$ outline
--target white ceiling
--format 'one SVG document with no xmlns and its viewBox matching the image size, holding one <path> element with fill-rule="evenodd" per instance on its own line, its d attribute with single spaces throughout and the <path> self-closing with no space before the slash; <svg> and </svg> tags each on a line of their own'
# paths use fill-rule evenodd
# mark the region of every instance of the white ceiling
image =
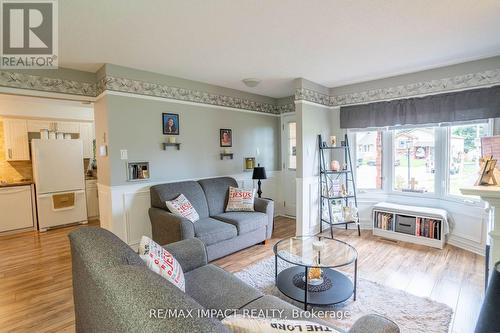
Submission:
<svg viewBox="0 0 500 333">
<path fill-rule="evenodd" d="M 274 97 L 283 97 L 292 94 L 292 79 L 302 77 L 330 87 L 423 70 L 500 54 L 500 0 L 353 0 L 217 0 L 205 1 L 183 0 L 65 0 L 59 2 L 60 66 L 95 72 L 103 63 L 110 63 L 209 83 Z M 257 88 L 248 88 L 240 80 L 249 77 L 261 78 L 262 82 Z"/>
</svg>

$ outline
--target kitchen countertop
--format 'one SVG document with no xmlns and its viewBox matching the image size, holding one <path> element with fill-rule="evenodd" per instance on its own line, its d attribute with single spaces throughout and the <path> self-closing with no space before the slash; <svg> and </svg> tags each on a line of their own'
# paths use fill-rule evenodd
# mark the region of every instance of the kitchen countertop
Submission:
<svg viewBox="0 0 500 333">
<path fill-rule="evenodd" d="M 33 181 L 29 180 L 31 181 L 22 181 L 14 182 L 0 183 L 0 188 L 8 187 L 23 186 L 29 185 L 33 184 Z"/>
</svg>

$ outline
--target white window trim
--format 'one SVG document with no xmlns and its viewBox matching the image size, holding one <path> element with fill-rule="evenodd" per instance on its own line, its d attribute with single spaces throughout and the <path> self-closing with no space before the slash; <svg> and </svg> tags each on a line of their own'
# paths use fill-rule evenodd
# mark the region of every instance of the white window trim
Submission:
<svg viewBox="0 0 500 333">
<path fill-rule="evenodd" d="M 390 166 L 390 172 L 389 193 L 391 195 L 397 195 L 409 197 L 434 198 L 439 198 L 439 197 L 436 191 L 436 181 L 434 181 L 434 192 L 422 192 L 424 193 L 416 192 L 409 192 L 399 191 L 394 189 L 395 173 L 395 168 L 394 163 L 395 159 L 394 142 L 394 130 L 398 129 L 417 128 L 414 126 L 410 127 L 391 128 L 390 132 L 390 143 L 391 141 L 390 149 L 391 153 Z M 435 142 L 436 140 L 437 132 L 435 129 Z M 434 179 L 438 178 L 437 177 L 435 172 Z M 384 147 L 384 151 L 385 151 L 387 147 Z M 435 157 L 437 155 L 435 150 Z M 423 125 L 422 127 L 428 127 Z M 435 143 L 435 149 L 437 145 Z M 436 168 L 436 162 L 435 165 L 435 170 Z"/>
<path fill-rule="evenodd" d="M 445 165 L 445 172 L 447 176 L 445 180 L 443 198 L 446 200 L 463 203 L 472 204 L 476 204 L 481 202 L 480 198 L 475 198 L 467 197 L 459 195 L 451 194 L 449 191 L 450 187 L 449 168 L 449 156 L 451 133 L 450 129 L 452 125 L 453 126 L 467 125 L 484 123 L 484 121 L 477 121 L 473 122 L 455 123 L 446 127 L 446 138 L 445 157 L 443 161 Z M 487 124 L 488 124 L 486 136 L 490 136 L 493 135 L 494 123 L 494 119 L 488 119 Z"/>
<path fill-rule="evenodd" d="M 472 198 L 449 193 L 450 184 L 449 171 L 450 126 L 468 125 L 485 123 L 485 120 L 474 121 L 458 122 L 442 124 L 434 124 L 414 126 L 400 126 L 380 128 L 352 129 L 348 130 L 349 141 L 351 143 L 351 158 L 354 163 L 353 168 L 354 179 L 357 180 L 357 151 L 356 132 L 367 131 L 382 131 L 382 146 L 383 150 L 382 163 L 382 189 L 364 189 L 356 186 L 356 189 L 359 194 L 368 196 L 371 195 L 383 194 L 391 196 L 443 200 L 477 206 L 482 205 L 480 198 Z M 394 177 L 395 173 L 394 160 L 394 130 L 399 129 L 416 128 L 419 127 L 435 127 L 435 157 L 439 157 L 434 161 L 435 171 L 434 192 L 417 193 L 411 192 L 405 192 L 394 190 Z M 487 136 L 494 135 L 494 119 L 487 119 Z"/>
<path fill-rule="evenodd" d="M 382 147 L 384 147 L 384 136 L 388 133 L 383 129 L 379 128 L 377 129 L 366 129 L 352 130 L 348 130 L 348 138 L 350 151 L 351 155 L 352 171 L 356 186 L 356 192 L 359 194 L 368 193 L 377 194 L 381 194 L 386 193 L 384 189 L 386 180 L 384 174 L 384 167 L 385 163 L 384 159 L 386 154 L 382 154 L 382 189 L 371 189 L 361 188 L 357 186 L 357 149 L 356 132 L 382 131 Z"/>
</svg>

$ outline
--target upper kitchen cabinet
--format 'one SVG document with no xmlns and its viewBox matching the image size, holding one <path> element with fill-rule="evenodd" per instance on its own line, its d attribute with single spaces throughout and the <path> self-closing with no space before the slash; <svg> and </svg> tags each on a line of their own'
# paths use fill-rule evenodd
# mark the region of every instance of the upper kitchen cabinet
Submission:
<svg viewBox="0 0 500 333">
<path fill-rule="evenodd" d="M 80 123 L 79 126 L 80 139 L 82 140 L 83 146 L 83 152 L 84 158 L 93 158 L 93 141 L 95 138 L 94 126 L 93 123 Z"/>
<path fill-rule="evenodd" d="M 27 120 L 21 119 L 12 119 L 4 118 L 3 122 L 4 130 L 5 147 L 6 161 L 13 161 L 30 160 L 29 150 L 28 133 Z"/>
<path fill-rule="evenodd" d="M 58 121 L 56 124 L 56 130 L 57 132 L 70 133 L 80 133 L 80 124 L 76 122 L 64 122 Z"/>
<path fill-rule="evenodd" d="M 45 120 L 28 120 L 28 132 L 39 132 L 44 129 L 51 131 L 57 132 L 70 133 L 80 133 L 80 127 L 78 122 L 51 121 Z"/>
<path fill-rule="evenodd" d="M 54 123 L 49 121 L 43 120 L 28 120 L 27 123 L 28 128 L 28 132 L 37 132 L 37 133 L 44 129 L 47 130 L 51 130 L 53 126 Z"/>
</svg>

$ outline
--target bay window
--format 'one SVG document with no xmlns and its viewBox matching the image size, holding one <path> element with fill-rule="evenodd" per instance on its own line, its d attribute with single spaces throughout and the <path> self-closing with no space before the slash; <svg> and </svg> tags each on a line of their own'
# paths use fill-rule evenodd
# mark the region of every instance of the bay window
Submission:
<svg viewBox="0 0 500 333">
<path fill-rule="evenodd" d="M 448 192 L 452 195 L 461 195 L 459 188 L 472 185 L 478 177 L 479 166 L 479 160 L 481 157 L 481 137 L 489 135 L 489 128 L 488 123 L 480 123 L 476 124 L 452 126 L 449 128 L 448 147 Z"/>
<path fill-rule="evenodd" d="M 478 176 L 479 167 L 479 160 L 481 156 L 481 137 L 492 135 L 492 121 L 485 120 L 465 123 L 457 123 L 412 127 L 394 127 L 390 129 L 364 131 L 352 130 L 352 157 L 356 167 L 356 186 L 362 190 L 379 190 L 396 195 L 399 193 L 407 195 L 424 195 L 444 199 L 464 198 L 458 189 L 474 184 Z M 383 168 L 383 160 L 386 164 Z"/>
<path fill-rule="evenodd" d="M 396 130 L 393 131 L 394 149 L 394 159 L 393 163 L 394 167 L 393 187 L 395 191 L 412 192 L 422 193 L 429 192 L 434 192 L 435 182 L 435 131 L 433 127 L 423 127 L 419 128 Z"/>
<path fill-rule="evenodd" d="M 375 189 L 379 190 L 382 189 L 382 131 L 361 131 L 355 133 L 356 149 L 356 171 L 358 181 L 357 186 L 361 189 Z"/>
</svg>

